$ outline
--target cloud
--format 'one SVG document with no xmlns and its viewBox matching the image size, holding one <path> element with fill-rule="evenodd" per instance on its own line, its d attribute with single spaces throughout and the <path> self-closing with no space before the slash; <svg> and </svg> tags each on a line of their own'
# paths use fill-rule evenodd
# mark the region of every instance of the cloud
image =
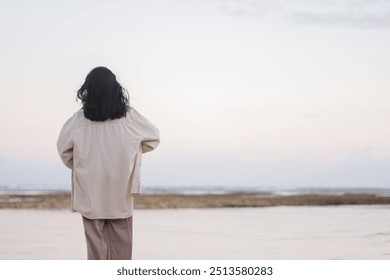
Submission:
<svg viewBox="0 0 390 280">
<path fill-rule="evenodd" d="M 142 185 L 151 185 L 212 186 L 255 186 L 318 187 L 390 187 L 390 157 L 377 157 L 372 155 L 372 149 L 368 147 L 360 150 L 356 150 L 335 162 L 330 162 L 319 159 L 315 160 L 302 158 L 287 158 L 283 160 L 277 160 L 270 158 L 254 158 L 219 156 L 191 157 L 187 156 L 151 157 L 145 157 L 142 174 Z M 0 185 L 15 184 L 33 184 L 50 185 L 55 184 L 68 185 L 70 181 L 70 173 L 59 160 L 54 162 L 43 162 L 17 161 L 0 156 Z"/>
<path fill-rule="evenodd" d="M 382 158 L 371 156 L 371 149 L 363 149 L 352 152 L 338 161 L 330 162 L 315 160 L 292 158 L 283 160 L 261 159 L 249 159 L 233 157 L 173 157 L 148 159 L 143 168 L 143 182 L 147 185 L 160 185 L 205 186 L 215 185 L 240 186 L 276 186 L 323 187 L 390 187 L 390 172 L 390 158 Z"/>
<path fill-rule="evenodd" d="M 0 154 L 0 185 L 15 184 L 70 184 L 70 172 L 67 168 L 63 166 L 60 160 L 55 161 L 35 160 L 34 161 L 28 160 L 17 160 L 4 156 Z"/>
<path fill-rule="evenodd" d="M 357 28 L 386 28 L 390 27 L 390 5 L 389 1 L 381 0 L 326 0 L 320 1 L 298 0 L 293 1 L 283 0 L 265 0 L 261 1 L 245 0 L 232 0 L 220 5 L 222 9 L 231 14 L 237 16 L 254 16 L 266 20 L 270 20 L 288 22 L 295 24 L 332 26 L 341 26 Z"/>
<path fill-rule="evenodd" d="M 390 13 L 378 14 L 351 13 L 344 11 L 339 11 L 341 12 L 329 13 L 303 12 L 299 12 L 291 13 L 290 18 L 296 23 L 300 24 L 321 25 L 340 25 L 358 28 L 385 28 L 390 27 Z"/>
</svg>

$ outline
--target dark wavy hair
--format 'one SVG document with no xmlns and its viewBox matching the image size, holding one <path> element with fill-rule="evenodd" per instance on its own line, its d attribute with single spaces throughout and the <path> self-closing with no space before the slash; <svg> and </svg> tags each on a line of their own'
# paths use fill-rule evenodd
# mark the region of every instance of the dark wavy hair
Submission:
<svg viewBox="0 0 390 280">
<path fill-rule="evenodd" d="M 116 119 L 125 117 L 127 112 L 130 108 L 129 103 L 129 96 L 126 90 L 117 82 L 116 77 L 107 67 L 97 67 L 90 71 L 86 78 L 84 83 L 77 92 L 77 99 L 81 100 L 83 105 L 84 115 L 87 118 L 93 121 L 104 121 L 108 119 Z"/>
</svg>

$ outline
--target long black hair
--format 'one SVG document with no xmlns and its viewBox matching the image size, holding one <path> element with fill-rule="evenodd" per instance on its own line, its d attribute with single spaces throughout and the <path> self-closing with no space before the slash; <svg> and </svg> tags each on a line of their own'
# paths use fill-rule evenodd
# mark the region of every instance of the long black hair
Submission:
<svg viewBox="0 0 390 280">
<path fill-rule="evenodd" d="M 83 104 L 84 116 L 93 121 L 104 121 L 108 119 L 116 119 L 124 117 L 129 109 L 129 97 L 127 91 L 117 82 L 116 77 L 107 67 L 96 67 L 88 74 L 83 85 L 81 87 L 77 92 L 77 98 L 81 100 Z"/>
</svg>

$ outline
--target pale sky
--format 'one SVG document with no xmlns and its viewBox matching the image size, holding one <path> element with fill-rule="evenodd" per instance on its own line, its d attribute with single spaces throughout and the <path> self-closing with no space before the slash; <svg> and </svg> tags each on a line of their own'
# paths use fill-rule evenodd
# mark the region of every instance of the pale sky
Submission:
<svg viewBox="0 0 390 280">
<path fill-rule="evenodd" d="M 70 172 L 62 165 L 56 150 L 56 140 L 62 125 L 80 106 L 75 100 L 76 92 L 91 69 L 97 66 L 106 66 L 114 72 L 131 97 L 131 104 L 156 125 L 160 130 L 162 141 L 157 151 L 144 156 L 142 183 L 149 185 L 319 186 L 343 187 L 366 186 L 389 187 L 390 181 L 390 0 L 324 0 L 320 1 L 298 0 L 160 0 L 98 1 L 0 0 L 0 129 L 0 184 L 69 184 Z"/>
</svg>

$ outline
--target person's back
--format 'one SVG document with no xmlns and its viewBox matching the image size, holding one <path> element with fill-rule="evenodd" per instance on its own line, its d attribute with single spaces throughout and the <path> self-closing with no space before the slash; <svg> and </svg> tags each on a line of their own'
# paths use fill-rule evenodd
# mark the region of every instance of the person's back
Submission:
<svg viewBox="0 0 390 280">
<path fill-rule="evenodd" d="M 159 145 L 159 132 L 150 122 L 134 109 L 129 107 L 127 94 L 116 80 L 115 75 L 108 69 L 101 66 L 92 70 L 87 77 L 77 96 L 83 102 L 83 108 L 74 114 L 64 125 L 58 138 L 57 145 L 60 156 L 66 166 L 72 170 L 72 210 L 80 213 L 83 217 L 88 249 L 88 259 L 94 259 L 131 258 L 131 251 L 132 243 L 131 236 L 132 226 L 128 223 L 132 223 L 133 195 L 140 193 L 140 173 L 142 153 L 151 151 Z M 129 244 L 124 244 L 120 241 L 121 237 L 117 236 L 115 241 L 109 231 L 118 231 L 113 226 L 119 222 L 126 222 L 128 230 L 122 234 Z"/>
</svg>

